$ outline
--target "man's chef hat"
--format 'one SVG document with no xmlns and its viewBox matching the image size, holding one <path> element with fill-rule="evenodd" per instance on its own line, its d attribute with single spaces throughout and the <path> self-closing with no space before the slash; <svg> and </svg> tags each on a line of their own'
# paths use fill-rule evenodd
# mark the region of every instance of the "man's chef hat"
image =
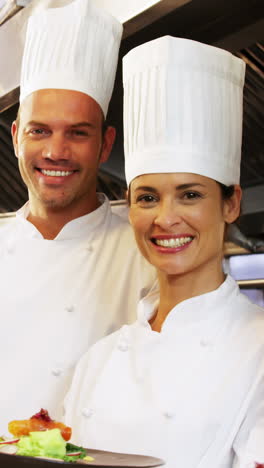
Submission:
<svg viewBox="0 0 264 468">
<path fill-rule="evenodd" d="M 112 94 L 117 64 L 119 48 L 122 34 L 122 25 L 108 13 L 95 7 L 90 0 L 74 0 L 70 3 L 60 8 L 50 8 L 39 11 L 31 16 L 28 23 L 24 53 L 22 64 L 20 95 L 20 103 L 24 100 L 26 96 L 39 89 L 66 89 L 80 91 L 92 97 L 100 106 L 105 116 L 107 112 L 109 102 Z"/>
<path fill-rule="evenodd" d="M 245 66 L 243 61 L 226 51 L 190 40 L 165 36 L 137 47 L 128 53 L 123 60 L 124 108 L 125 171 L 128 185 L 136 177 L 143 174 L 180 172 L 193 173 L 209 177 L 226 185 L 239 184 L 242 131 L 242 107 Z"/>
</svg>

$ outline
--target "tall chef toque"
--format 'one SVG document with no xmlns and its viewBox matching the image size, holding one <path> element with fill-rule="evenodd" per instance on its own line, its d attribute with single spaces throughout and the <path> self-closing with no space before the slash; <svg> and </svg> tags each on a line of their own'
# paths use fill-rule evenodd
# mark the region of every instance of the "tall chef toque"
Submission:
<svg viewBox="0 0 264 468">
<path fill-rule="evenodd" d="M 100 106 L 105 116 L 106 115 L 114 84 L 119 49 L 122 33 L 122 25 L 109 14 L 95 7 L 90 0 L 75 0 L 63 7 L 46 9 L 37 12 L 30 17 L 27 29 L 25 46 L 22 64 L 20 94 L 20 103 L 32 92 L 41 89 L 68 89 L 82 92 L 92 97 Z"/>
<path fill-rule="evenodd" d="M 243 61 L 226 51 L 190 40 L 165 36 L 137 47 L 128 53 L 123 60 L 124 106 L 125 171 L 128 186 L 135 177 L 143 174 L 180 172 L 193 173 L 209 177 L 228 186 L 239 183 L 241 153 L 243 101 L 243 90 L 245 71 L 245 65 Z"/>
</svg>

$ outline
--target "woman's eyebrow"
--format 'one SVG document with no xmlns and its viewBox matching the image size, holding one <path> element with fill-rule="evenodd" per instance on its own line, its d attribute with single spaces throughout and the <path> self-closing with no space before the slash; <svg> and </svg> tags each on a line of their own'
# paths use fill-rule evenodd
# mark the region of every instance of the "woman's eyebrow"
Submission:
<svg viewBox="0 0 264 468">
<path fill-rule="evenodd" d="M 191 183 L 181 184 L 176 186 L 175 189 L 178 190 L 185 190 L 194 187 L 205 187 L 205 185 L 199 183 L 193 182 Z M 154 193 L 158 190 L 151 186 L 137 186 L 139 187 L 135 188 L 135 192 L 138 191 L 148 191 Z"/>
<path fill-rule="evenodd" d="M 181 184 L 177 186 L 176 185 L 176 190 L 183 190 L 198 186 L 205 188 L 205 185 L 198 183 L 197 183 L 193 182 L 195 183 Z"/>
<path fill-rule="evenodd" d="M 154 193 L 158 192 L 157 191 L 156 189 L 150 186 L 140 186 L 136 188 L 135 187 L 135 192 L 138 191 L 146 191 Z"/>
</svg>

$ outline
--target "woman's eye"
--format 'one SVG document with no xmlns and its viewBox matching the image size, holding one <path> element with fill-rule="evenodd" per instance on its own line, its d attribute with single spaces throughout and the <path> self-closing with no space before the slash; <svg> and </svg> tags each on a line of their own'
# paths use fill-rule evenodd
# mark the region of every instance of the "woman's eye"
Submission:
<svg viewBox="0 0 264 468">
<path fill-rule="evenodd" d="M 200 198 L 203 196 L 200 193 L 192 191 L 188 191 L 183 194 L 183 198 L 187 200 L 195 200 Z"/>
<path fill-rule="evenodd" d="M 149 204 L 147 203 L 152 203 L 156 201 L 156 198 L 154 196 L 150 195 L 141 195 L 137 198 L 137 202 L 142 203 Z"/>
</svg>

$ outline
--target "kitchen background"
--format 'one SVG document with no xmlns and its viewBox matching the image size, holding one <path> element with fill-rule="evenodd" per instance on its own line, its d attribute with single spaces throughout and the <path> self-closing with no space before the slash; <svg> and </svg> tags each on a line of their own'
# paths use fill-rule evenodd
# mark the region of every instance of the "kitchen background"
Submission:
<svg viewBox="0 0 264 468">
<path fill-rule="evenodd" d="M 106 8 L 124 23 L 124 34 L 121 46 L 119 63 L 115 87 L 108 115 L 108 121 L 117 128 L 117 139 L 110 159 L 100 170 L 98 185 L 98 190 L 105 192 L 117 207 L 123 210 L 126 187 L 124 176 L 122 117 L 122 86 L 121 63 L 122 57 L 134 46 L 163 35 L 171 35 L 189 38 L 227 49 L 243 59 L 247 65 L 244 99 L 244 119 L 241 176 L 241 184 L 244 191 L 242 213 L 239 222 L 230 229 L 225 247 L 225 256 L 224 267 L 239 283 L 243 291 L 256 302 L 264 306 L 264 129 L 263 116 L 264 92 L 264 0 L 135 0 L 128 2 L 121 0 L 93 0 L 97 5 Z M 47 5 L 55 7 L 72 0 L 0 0 L 0 226 L 7 222 L 12 222 L 13 214 L 27 199 L 27 191 L 20 177 L 10 135 L 10 126 L 17 114 L 19 94 L 19 75 L 26 21 L 32 10 Z"/>
</svg>

